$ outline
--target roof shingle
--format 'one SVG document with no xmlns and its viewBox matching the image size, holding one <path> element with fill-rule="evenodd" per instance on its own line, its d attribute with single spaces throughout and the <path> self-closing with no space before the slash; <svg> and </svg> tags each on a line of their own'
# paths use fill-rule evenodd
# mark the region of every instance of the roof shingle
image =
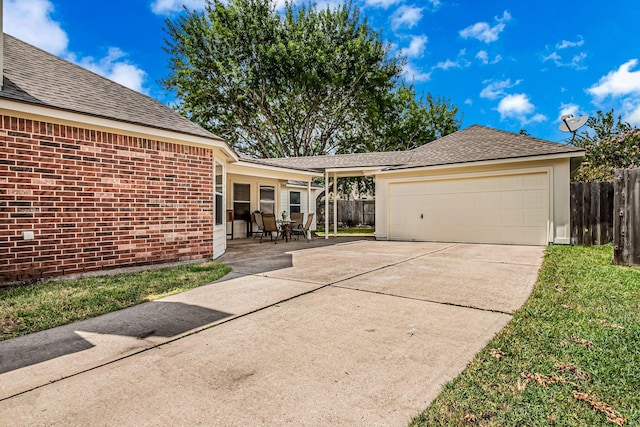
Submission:
<svg viewBox="0 0 640 427">
<path fill-rule="evenodd" d="M 327 169 L 344 168 L 379 167 L 383 169 L 402 169 L 495 160 L 501 160 L 557 154 L 565 154 L 574 153 L 578 156 L 583 150 L 579 148 L 477 125 L 473 125 L 465 129 L 435 140 L 415 149 L 408 151 L 379 152 L 316 156 L 289 158 L 255 159 L 243 157 L 246 161 L 267 165 L 321 171 Z"/>
<path fill-rule="evenodd" d="M 119 121 L 187 134 L 221 141 L 221 138 L 209 132 L 157 101 L 35 47 L 4 33 L 4 84 L 0 94 L 0 98 Z"/>
</svg>

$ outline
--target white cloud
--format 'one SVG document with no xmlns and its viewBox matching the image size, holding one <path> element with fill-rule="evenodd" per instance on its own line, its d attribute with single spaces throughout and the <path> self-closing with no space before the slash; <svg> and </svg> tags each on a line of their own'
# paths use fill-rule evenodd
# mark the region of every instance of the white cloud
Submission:
<svg viewBox="0 0 640 427">
<path fill-rule="evenodd" d="M 205 8 L 207 1 L 205 0 L 156 0 L 151 3 L 151 9 L 155 14 L 162 15 L 168 15 L 174 13 L 179 12 L 183 9 L 183 5 L 192 10 L 202 10 Z"/>
<path fill-rule="evenodd" d="M 480 50 L 475 56 L 475 58 L 479 60 L 485 65 L 491 64 L 495 64 L 501 61 L 502 60 L 502 56 L 498 54 L 493 58 L 495 59 L 490 60 L 488 53 L 484 50 Z"/>
<path fill-rule="evenodd" d="M 600 79 L 598 83 L 592 86 L 587 90 L 590 94 L 598 99 L 602 99 L 608 96 L 612 97 L 629 95 L 640 95 L 640 71 L 629 71 L 638 65 L 638 59 L 631 59 L 619 67 L 618 70 L 612 71 Z"/>
<path fill-rule="evenodd" d="M 513 84 L 510 79 L 506 80 L 493 82 L 489 84 L 481 91 L 480 96 L 481 98 L 490 99 L 496 99 L 507 95 L 505 90 L 519 85 L 522 81 L 522 79 L 516 80 Z M 486 84 L 488 81 L 485 81 Z"/>
<path fill-rule="evenodd" d="M 58 23 L 50 16 L 54 11 L 53 4 L 48 0 L 10 0 L 5 1 L 3 21 L 4 25 L 4 31 L 30 44 L 34 45 L 55 55 L 61 55 L 66 52 L 68 44 L 68 36 Z"/>
<path fill-rule="evenodd" d="M 577 104 L 569 103 L 568 104 L 562 103 L 559 108 L 560 112 L 559 113 L 558 119 L 559 121 L 561 116 L 568 115 L 578 116 L 578 113 L 580 108 Z"/>
<path fill-rule="evenodd" d="M 382 8 L 386 9 L 395 4 L 402 2 L 404 0 L 366 0 L 364 5 L 375 7 Z"/>
<path fill-rule="evenodd" d="M 584 43 L 584 41 L 581 36 L 578 36 L 578 41 L 575 42 L 571 41 L 563 40 L 559 43 L 556 44 L 556 48 L 559 49 L 563 49 L 582 46 Z"/>
<path fill-rule="evenodd" d="M 426 73 L 416 68 L 412 64 L 408 63 L 404 65 L 403 73 L 406 78 L 414 82 L 425 82 L 431 80 L 431 73 L 429 72 Z"/>
<path fill-rule="evenodd" d="M 473 104 L 473 100 L 469 98 L 467 98 L 466 100 L 465 98 L 464 104 L 467 105 L 471 105 Z"/>
<path fill-rule="evenodd" d="M 473 38 L 486 43 L 490 43 L 498 40 L 498 36 L 505 29 L 505 23 L 511 19 L 511 16 L 508 11 L 504 11 L 502 18 L 496 17 L 493 18 L 498 22 L 493 26 L 486 22 L 478 22 L 463 29 L 458 33 L 464 38 Z"/>
<path fill-rule="evenodd" d="M 111 80 L 136 91 L 143 93 L 145 92 L 142 86 L 146 76 L 146 72 L 125 60 L 126 54 L 118 48 L 111 47 L 106 56 L 96 61 L 93 57 L 84 57 L 80 60 L 76 62 L 81 66 L 110 80 Z"/>
<path fill-rule="evenodd" d="M 97 61 L 91 57 L 85 57 L 79 60 L 75 54 L 68 51 L 69 38 L 66 32 L 62 29 L 61 24 L 53 19 L 51 15 L 54 10 L 51 0 L 8 0 L 5 4 L 3 21 L 6 32 L 26 42 L 79 65 L 105 77 L 139 92 L 144 92 L 143 85 L 146 75 L 145 71 L 123 59 L 126 55 L 123 51 L 117 48 L 110 48 L 107 56 Z"/>
<path fill-rule="evenodd" d="M 635 126 L 640 126 L 640 100 L 636 100 L 634 104 L 631 100 L 628 105 L 623 105 L 623 112 L 624 120 Z"/>
<path fill-rule="evenodd" d="M 442 70 L 447 70 L 451 68 L 461 68 L 461 64 L 457 61 L 453 61 L 448 59 L 447 60 L 442 62 L 438 62 L 434 67 L 435 68 L 444 69 Z"/>
<path fill-rule="evenodd" d="M 421 20 L 423 8 L 416 7 L 412 6 L 408 6 L 402 5 L 391 15 L 392 27 L 395 30 L 401 27 L 412 28 Z"/>
<path fill-rule="evenodd" d="M 561 55 L 560 55 L 555 51 L 543 58 L 543 62 L 553 61 L 556 66 L 561 67 L 568 67 L 573 68 L 577 70 L 582 70 L 586 69 L 584 62 L 587 56 L 586 53 L 582 52 L 572 57 L 571 61 L 567 62 L 564 62 Z"/>
<path fill-rule="evenodd" d="M 525 124 L 541 122 L 547 120 L 546 116 L 538 113 L 530 117 L 530 116 L 535 110 L 535 106 L 530 101 L 527 94 L 518 94 L 506 95 L 499 103 L 497 109 L 501 116 L 502 120 L 509 118 L 518 120 L 521 124 Z"/>
<path fill-rule="evenodd" d="M 426 44 L 428 40 L 427 36 L 422 35 L 418 36 L 412 36 L 411 41 L 409 45 L 406 49 L 403 49 L 403 52 L 409 57 L 415 58 L 423 55 L 425 48 Z"/>
</svg>

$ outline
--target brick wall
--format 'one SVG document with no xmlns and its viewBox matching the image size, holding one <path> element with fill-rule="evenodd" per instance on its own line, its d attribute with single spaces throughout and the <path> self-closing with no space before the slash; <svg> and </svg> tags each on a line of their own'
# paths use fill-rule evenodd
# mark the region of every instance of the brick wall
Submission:
<svg viewBox="0 0 640 427">
<path fill-rule="evenodd" d="M 213 243 L 213 155 L 212 150 L 7 116 L 0 116 L 0 282 L 32 279 L 119 267 L 212 257 Z M 34 240 L 24 240 L 24 231 L 33 231 Z"/>
</svg>

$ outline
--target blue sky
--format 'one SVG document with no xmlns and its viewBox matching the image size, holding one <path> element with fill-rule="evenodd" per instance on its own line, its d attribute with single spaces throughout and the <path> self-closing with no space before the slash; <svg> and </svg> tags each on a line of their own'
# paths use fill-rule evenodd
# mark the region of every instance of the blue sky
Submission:
<svg viewBox="0 0 640 427">
<path fill-rule="evenodd" d="M 395 51 L 402 50 L 408 59 L 404 78 L 414 83 L 418 93 L 427 92 L 448 98 L 460 108 L 464 127 L 477 124 L 515 132 L 525 129 L 533 136 L 559 142 L 566 140 L 568 135 L 556 130 L 561 114 L 592 115 L 599 109 L 606 111 L 612 108 L 630 122 L 640 126 L 640 32 L 636 29 L 640 18 L 640 2 L 624 0 L 570 2 L 510 0 L 354 0 Z M 192 9 L 202 9 L 205 0 L 115 0 L 107 1 L 49 0 L 4 0 L 4 31 L 59 56 L 166 103 L 174 99 L 157 82 L 168 74 L 168 57 L 163 50 L 165 34 L 162 29 L 166 18 L 175 18 L 183 3 Z M 333 0 L 317 2 L 322 7 L 338 3 Z"/>
</svg>

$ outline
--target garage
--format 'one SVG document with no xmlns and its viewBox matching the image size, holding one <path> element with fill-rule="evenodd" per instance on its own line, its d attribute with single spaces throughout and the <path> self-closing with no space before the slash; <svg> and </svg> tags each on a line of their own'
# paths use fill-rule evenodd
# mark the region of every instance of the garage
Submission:
<svg viewBox="0 0 640 427">
<path fill-rule="evenodd" d="M 439 179 L 433 178 L 389 183 L 388 191 L 389 207 L 388 215 L 389 238 L 393 240 L 405 240 L 536 245 L 547 245 L 549 241 L 549 174 L 546 170 L 526 173 L 506 173 L 484 176 Z"/>
</svg>

